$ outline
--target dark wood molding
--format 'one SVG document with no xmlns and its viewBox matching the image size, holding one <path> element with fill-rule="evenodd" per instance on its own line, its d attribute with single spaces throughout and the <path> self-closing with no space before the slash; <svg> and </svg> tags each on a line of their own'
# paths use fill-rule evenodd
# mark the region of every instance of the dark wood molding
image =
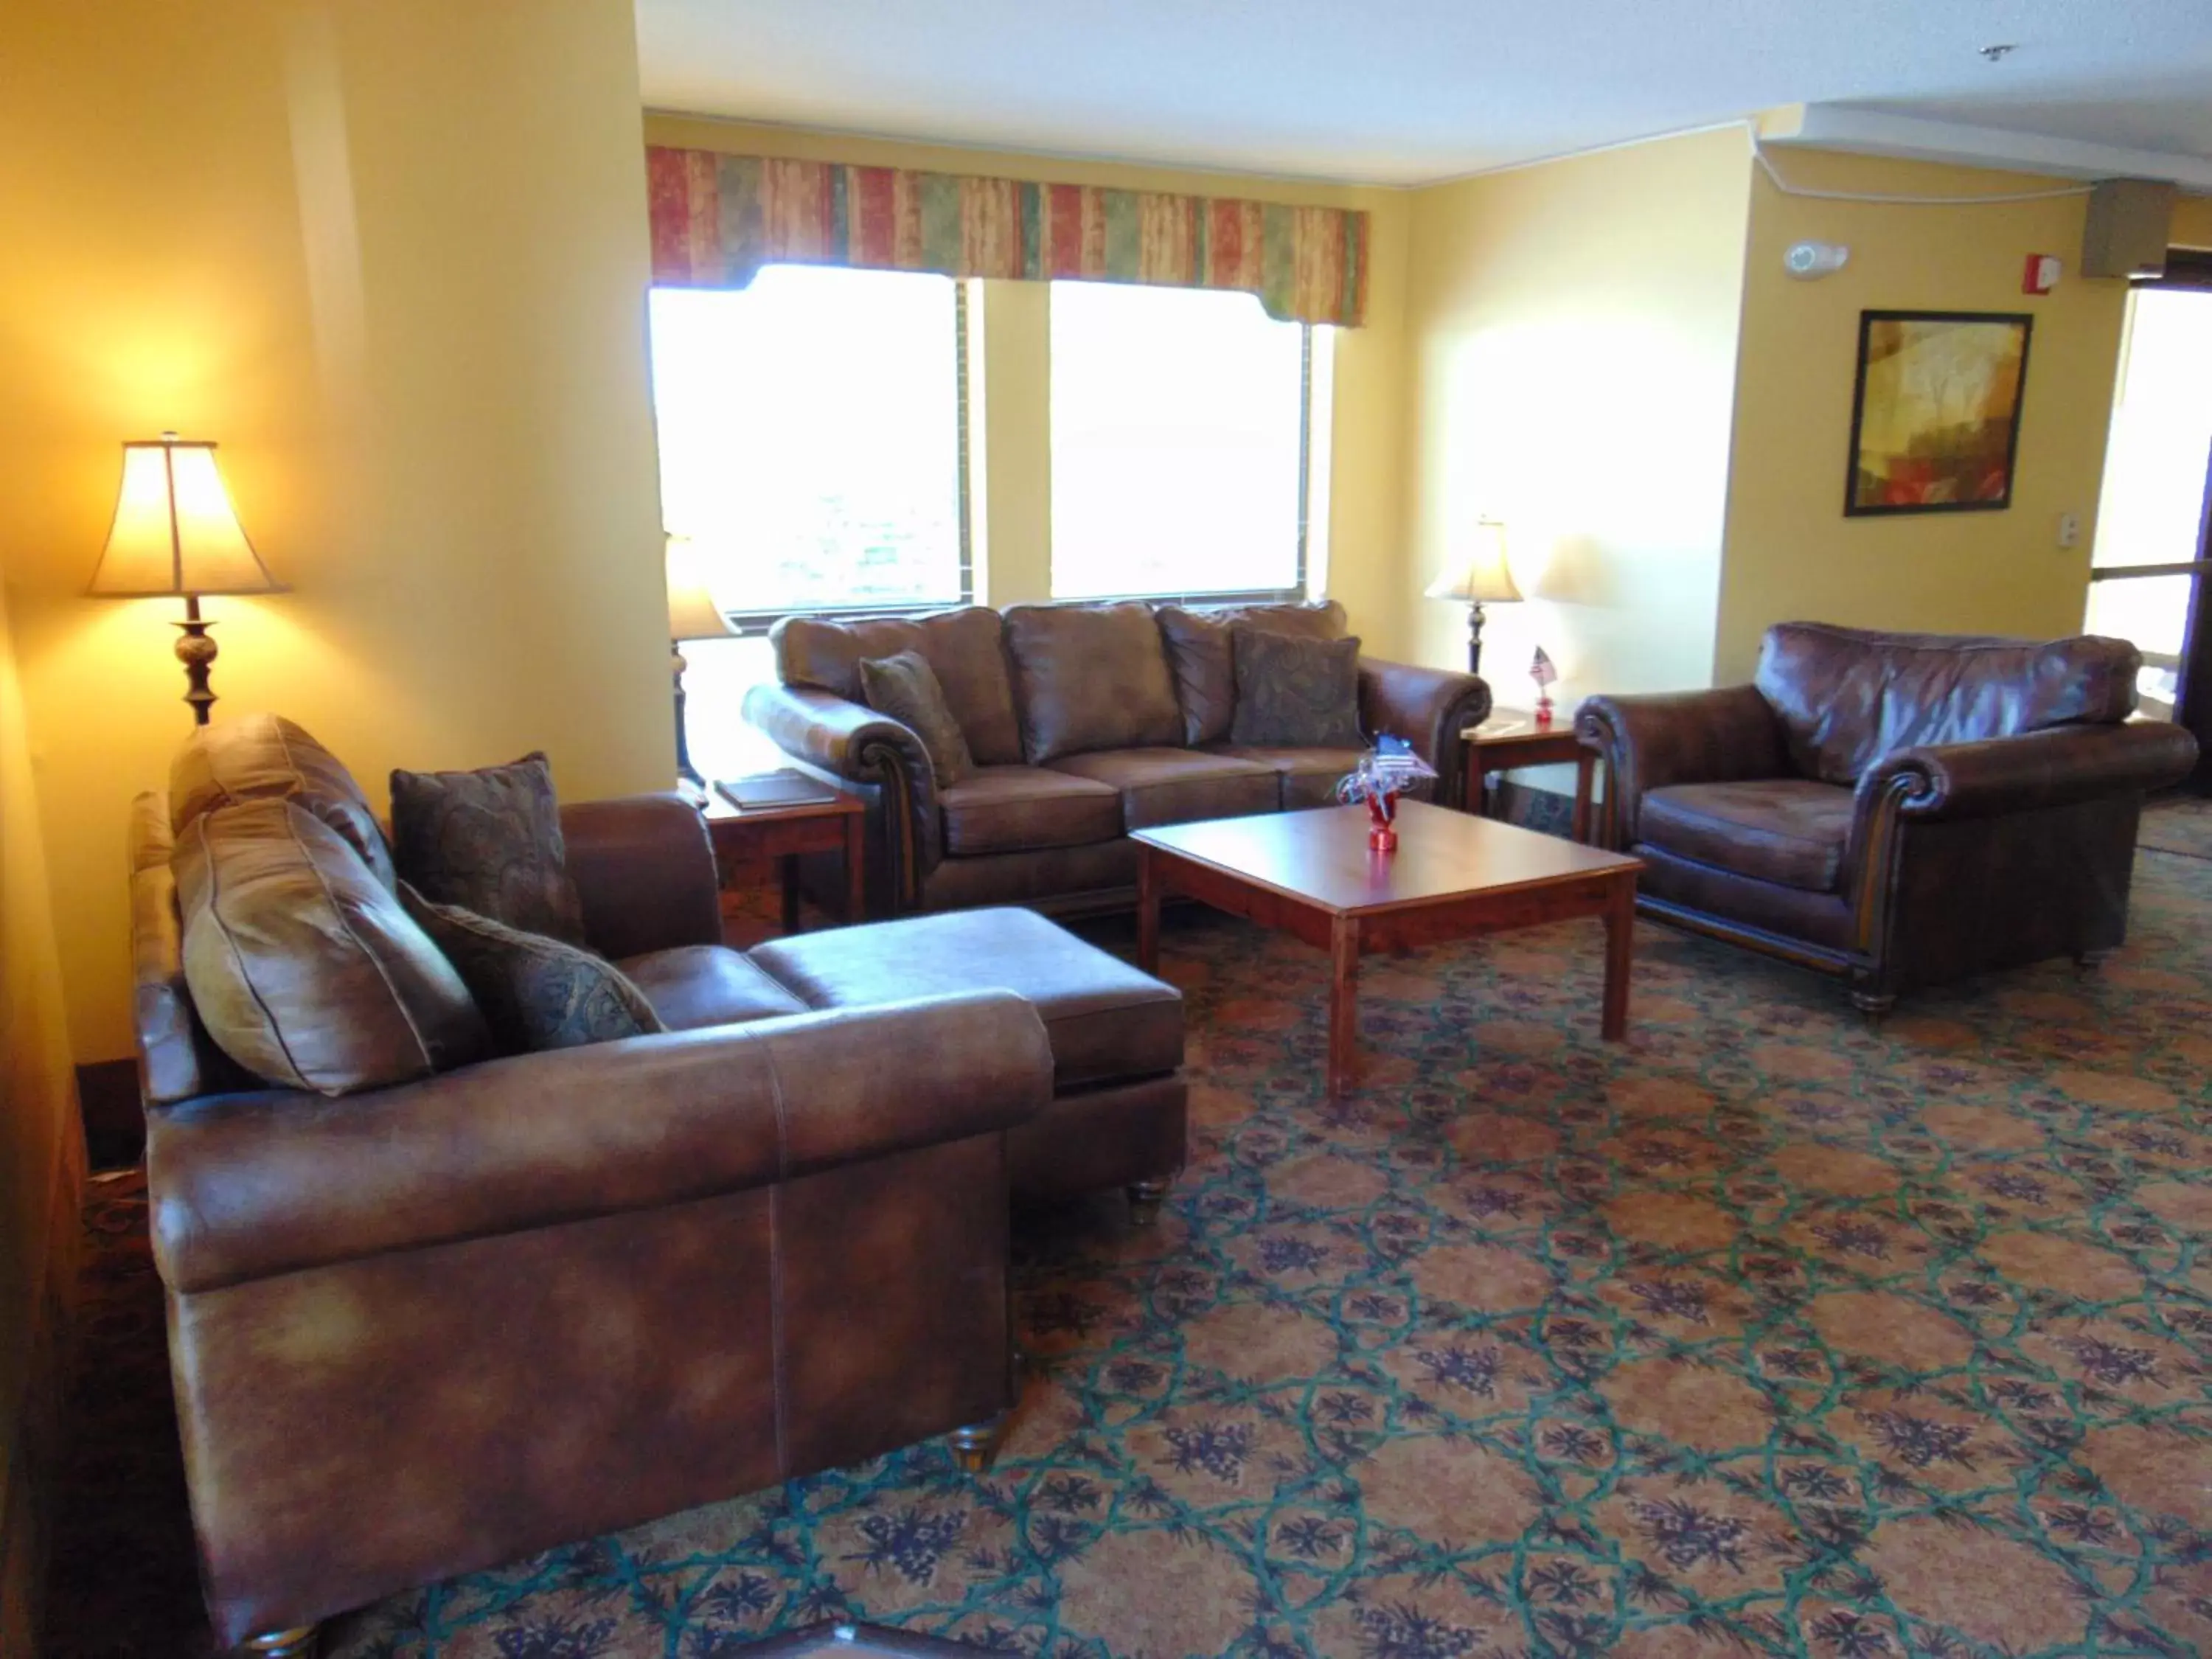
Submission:
<svg viewBox="0 0 2212 1659">
<path fill-rule="evenodd" d="M 94 1170 L 128 1168 L 137 1164 L 143 1154 L 145 1125 L 139 1075 L 136 1060 L 125 1058 L 78 1065 L 76 1076 L 89 1167 Z"/>
</svg>

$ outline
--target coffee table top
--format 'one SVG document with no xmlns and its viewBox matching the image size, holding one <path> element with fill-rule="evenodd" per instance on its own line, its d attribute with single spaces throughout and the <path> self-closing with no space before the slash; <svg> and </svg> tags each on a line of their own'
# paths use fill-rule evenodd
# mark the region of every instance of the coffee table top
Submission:
<svg viewBox="0 0 2212 1659">
<path fill-rule="evenodd" d="M 1566 883 L 1596 875 L 1642 867 L 1640 860 L 1452 810 L 1407 799 L 1397 806 L 1398 848 L 1389 854 L 1368 848 L 1369 814 L 1361 805 L 1187 823 L 1134 831 L 1133 839 L 1336 914 L 1361 914 L 1414 907 L 1443 899 Z"/>
</svg>

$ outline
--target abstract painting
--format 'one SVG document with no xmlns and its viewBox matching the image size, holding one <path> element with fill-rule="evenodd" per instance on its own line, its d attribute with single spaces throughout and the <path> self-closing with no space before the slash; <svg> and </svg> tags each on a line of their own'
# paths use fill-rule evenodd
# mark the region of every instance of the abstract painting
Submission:
<svg viewBox="0 0 2212 1659">
<path fill-rule="evenodd" d="M 1845 513 L 1848 516 L 2002 509 L 2010 506 L 2032 319 L 2023 314 L 1868 311 L 1862 313 Z"/>
</svg>

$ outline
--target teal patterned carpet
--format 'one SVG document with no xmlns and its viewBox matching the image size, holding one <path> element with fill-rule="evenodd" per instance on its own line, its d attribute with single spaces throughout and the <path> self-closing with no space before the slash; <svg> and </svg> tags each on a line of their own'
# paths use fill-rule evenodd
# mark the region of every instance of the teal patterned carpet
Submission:
<svg viewBox="0 0 2212 1659">
<path fill-rule="evenodd" d="M 1919 998 L 1878 1031 L 1861 1025 L 1833 985 L 1653 926 L 1640 929 L 1630 1043 L 1597 1040 L 1598 929 L 1580 923 L 1369 963 L 1362 980 L 1367 1086 L 1334 1109 L 1320 1099 L 1323 959 L 1290 941 L 1199 915 L 1168 933 L 1164 969 L 1188 994 L 1194 1033 L 1194 1163 L 1157 1232 L 1129 1231 L 1115 1202 L 1024 1220 L 1018 1312 L 1036 1364 L 1015 1430 L 990 1474 L 965 1479 L 934 1444 L 394 1599 L 335 1627 L 339 1659 L 709 1659 L 778 1629 L 842 1613 L 1054 1659 L 1636 1655 L 2180 1656 L 2212 1650 L 2212 860 L 2180 850 L 2139 855 L 2131 943 L 2099 974 L 2057 963 Z M 206 1641 L 188 1606 L 100 1645 L 95 1619 L 62 1654 L 191 1653 Z M 2146 844 L 2206 846 L 2212 807 L 2154 812 Z M 143 1320 L 152 1293 L 126 1231 L 105 1255 Z"/>
</svg>

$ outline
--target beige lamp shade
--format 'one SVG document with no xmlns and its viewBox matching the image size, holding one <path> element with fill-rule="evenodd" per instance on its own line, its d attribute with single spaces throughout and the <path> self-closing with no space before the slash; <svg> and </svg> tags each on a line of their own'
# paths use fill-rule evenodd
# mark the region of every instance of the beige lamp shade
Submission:
<svg viewBox="0 0 2212 1659">
<path fill-rule="evenodd" d="M 1468 556 L 1431 583 L 1425 590 L 1425 597 L 1465 603 L 1517 602 L 1523 599 L 1514 582 L 1507 559 L 1505 526 L 1497 520 L 1483 520 L 1475 526 Z"/>
<path fill-rule="evenodd" d="M 713 593 L 706 573 L 707 562 L 695 543 L 688 537 L 672 535 L 667 538 L 666 572 L 670 638 L 674 641 L 725 636 L 733 632 Z"/>
<path fill-rule="evenodd" d="M 239 594 L 282 591 L 280 586 L 259 559 L 233 509 L 216 465 L 213 442 L 181 441 L 172 432 L 155 441 L 125 442 L 121 482 L 112 524 L 88 592 L 112 597 Z"/>
</svg>

